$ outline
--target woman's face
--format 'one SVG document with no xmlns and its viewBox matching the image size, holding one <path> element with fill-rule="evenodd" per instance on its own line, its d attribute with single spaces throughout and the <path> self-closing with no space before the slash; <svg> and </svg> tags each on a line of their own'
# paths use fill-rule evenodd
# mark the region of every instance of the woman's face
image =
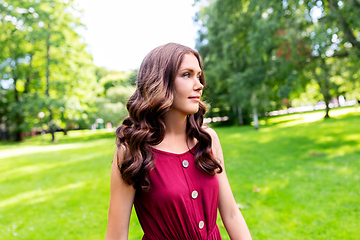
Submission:
<svg viewBox="0 0 360 240">
<path fill-rule="evenodd" d="M 177 73 L 175 77 L 174 84 L 175 91 L 174 100 L 170 111 L 175 111 L 186 116 L 187 115 L 196 113 L 198 111 L 199 107 L 200 98 L 202 94 L 203 86 L 200 81 L 202 73 L 197 58 L 192 54 L 185 54 L 183 58 L 182 62 Z"/>
</svg>

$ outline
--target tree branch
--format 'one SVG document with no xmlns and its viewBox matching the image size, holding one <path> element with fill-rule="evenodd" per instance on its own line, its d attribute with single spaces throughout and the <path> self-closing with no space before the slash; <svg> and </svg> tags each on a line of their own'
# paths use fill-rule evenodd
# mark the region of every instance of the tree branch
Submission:
<svg viewBox="0 0 360 240">
<path fill-rule="evenodd" d="M 352 3 L 355 7 L 360 8 L 360 3 L 356 0 L 351 0 Z"/>
<path fill-rule="evenodd" d="M 333 55 L 333 57 L 347 57 L 349 54 L 349 52 L 345 51 L 337 51 L 339 52 L 335 52 Z"/>
<path fill-rule="evenodd" d="M 32 65 L 33 53 L 30 54 L 30 59 L 29 68 L 27 72 L 26 80 L 24 90 L 23 94 L 24 93 L 28 93 L 29 91 L 30 81 L 31 83 L 32 77 Z"/>
<path fill-rule="evenodd" d="M 331 9 L 335 12 L 338 17 L 339 23 L 340 23 L 340 27 L 344 34 L 347 40 L 355 47 L 359 50 L 360 50 L 360 42 L 358 41 L 357 40 L 352 31 L 350 26 L 349 25 L 346 21 L 346 20 L 342 15 L 337 4 L 334 0 L 328 0 L 329 5 Z"/>
</svg>

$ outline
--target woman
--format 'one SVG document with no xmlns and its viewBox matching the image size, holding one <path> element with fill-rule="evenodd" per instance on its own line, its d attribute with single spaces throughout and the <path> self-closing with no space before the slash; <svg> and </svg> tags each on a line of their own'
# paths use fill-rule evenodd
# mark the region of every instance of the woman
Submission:
<svg viewBox="0 0 360 240">
<path fill-rule="evenodd" d="M 116 131 L 118 147 L 114 157 L 111 172 L 110 200 L 108 224 L 106 239 L 127 239 L 131 212 L 133 204 L 144 232 L 144 239 L 221 239 L 220 233 L 216 223 L 218 207 L 227 232 L 232 239 L 251 239 L 250 233 L 233 197 L 225 172 L 223 156 L 219 140 L 215 131 L 203 124 L 203 117 L 206 110 L 204 105 L 200 100 L 205 83 L 200 57 L 197 51 L 179 44 L 171 43 L 153 49 L 144 59 L 138 73 L 136 90 L 127 103 L 129 115 Z"/>
</svg>

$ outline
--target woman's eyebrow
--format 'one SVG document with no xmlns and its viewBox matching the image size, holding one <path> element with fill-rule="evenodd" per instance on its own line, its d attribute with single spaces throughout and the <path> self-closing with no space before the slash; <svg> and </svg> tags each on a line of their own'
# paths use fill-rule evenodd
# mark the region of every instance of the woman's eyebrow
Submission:
<svg viewBox="0 0 360 240">
<path fill-rule="evenodd" d="M 191 68 L 183 68 L 185 69 L 180 69 L 180 71 L 189 71 L 193 73 L 194 71 L 195 73 L 195 70 Z M 201 70 L 197 73 L 200 74 L 202 73 Z"/>
</svg>

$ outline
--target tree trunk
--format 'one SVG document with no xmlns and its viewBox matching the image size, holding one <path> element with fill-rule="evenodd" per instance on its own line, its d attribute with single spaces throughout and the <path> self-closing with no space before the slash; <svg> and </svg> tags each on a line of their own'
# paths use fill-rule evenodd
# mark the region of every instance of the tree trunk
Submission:
<svg viewBox="0 0 360 240">
<path fill-rule="evenodd" d="M 324 59 L 321 59 L 321 61 L 320 65 L 322 70 L 321 74 L 317 74 L 316 71 L 317 70 L 314 70 L 314 74 L 316 82 L 318 83 L 320 88 L 320 92 L 323 96 L 323 99 L 325 103 L 326 111 L 324 118 L 330 118 L 329 113 L 330 109 L 329 105 L 331 101 L 332 97 L 330 91 L 331 85 L 328 72 L 329 70 L 327 65 L 326 67 L 326 63 Z"/>
<path fill-rule="evenodd" d="M 253 118 L 254 126 L 255 130 L 258 130 L 259 126 L 258 118 L 257 107 L 259 102 L 257 96 L 256 92 L 254 90 L 251 97 L 251 104 L 253 112 Z"/>
<path fill-rule="evenodd" d="M 253 115 L 254 129 L 257 130 L 258 130 L 259 126 L 258 116 L 257 109 L 254 105 L 253 110 Z"/>
<path fill-rule="evenodd" d="M 47 54 L 46 74 L 46 96 L 50 98 L 49 90 L 50 88 L 49 78 L 50 74 L 49 65 L 50 67 L 50 24 L 48 24 L 48 35 L 46 40 Z M 49 102 L 49 104 L 48 109 L 50 114 L 49 115 L 49 122 L 48 124 L 49 130 L 52 136 L 52 141 L 55 142 L 55 127 L 56 129 L 55 123 L 53 120 L 53 115 L 51 107 Z"/>
<path fill-rule="evenodd" d="M 21 127 L 20 127 L 23 121 L 23 119 L 21 115 L 22 114 L 17 113 L 16 116 L 16 126 L 17 124 L 14 136 L 15 137 L 15 141 L 19 142 L 22 141 L 22 132 Z"/>
<path fill-rule="evenodd" d="M 239 125 L 244 125 L 243 117 L 242 114 L 242 110 L 241 106 L 239 106 L 237 107 L 238 119 Z"/>
<path fill-rule="evenodd" d="M 16 126 L 14 136 L 15 139 L 14 140 L 18 142 L 21 141 L 22 141 L 22 133 L 21 126 L 23 122 L 24 121 L 22 116 L 18 110 L 16 110 L 15 120 Z M 17 70 L 13 69 L 12 69 L 14 92 L 14 94 L 15 102 L 19 105 L 20 98 L 19 93 L 17 89 L 17 84 L 18 78 L 17 73 L 13 72 Z M 15 65 L 17 68 L 17 63 L 15 59 Z"/>
<path fill-rule="evenodd" d="M 16 74 L 14 72 L 13 74 L 13 78 L 14 94 L 15 102 L 18 103 L 19 101 L 19 93 L 17 89 L 17 82 L 18 78 Z"/>
<path fill-rule="evenodd" d="M 326 107 L 326 111 L 325 118 L 330 118 L 329 113 L 330 109 L 329 105 L 331 101 L 330 85 L 331 84 L 329 79 L 328 68 L 326 65 L 325 61 L 323 59 L 322 64 L 322 68 L 324 72 L 322 75 L 323 75 L 323 86 L 321 86 L 321 91 L 324 98 L 325 103 Z"/>
<path fill-rule="evenodd" d="M 325 118 L 330 118 L 329 113 L 330 109 L 329 105 L 331 101 L 330 86 L 330 82 L 327 74 L 324 74 L 323 85 L 322 87 L 321 85 L 321 91 L 324 98 L 324 100 L 326 107 L 326 111 Z M 323 70 L 326 71 L 326 69 Z"/>
<path fill-rule="evenodd" d="M 329 105 L 331 101 L 331 97 L 329 93 L 326 97 L 324 95 L 324 98 L 326 106 L 326 111 L 325 118 L 330 118 L 329 113 L 330 109 Z"/>
<path fill-rule="evenodd" d="M 53 114 L 51 109 L 49 106 L 49 110 L 48 108 L 50 115 L 49 113 L 49 117 L 50 121 L 48 125 L 50 133 L 51 133 L 52 137 L 52 142 L 55 142 L 56 141 L 55 137 L 55 133 L 56 127 L 55 123 L 53 119 Z"/>
<path fill-rule="evenodd" d="M 49 92 L 49 77 L 50 73 L 49 69 L 50 63 L 50 24 L 48 24 L 48 35 L 46 41 L 47 55 L 45 56 L 47 56 L 46 73 L 46 96 L 50 97 Z"/>
<path fill-rule="evenodd" d="M 52 142 L 56 142 L 55 135 L 55 131 L 53 130 L 51 130 L 52 140 Z"/>
<path fill-rule="evenodd" d="M 32 77 L 32 64 L 33 54 L 31 54 L 30 57 L 29 70 L 27 72 L 26 80 L 25 84 L 24 91 L 23 93 L 27 93 L 29 92 L 29 88 Z"/>
</svg>

